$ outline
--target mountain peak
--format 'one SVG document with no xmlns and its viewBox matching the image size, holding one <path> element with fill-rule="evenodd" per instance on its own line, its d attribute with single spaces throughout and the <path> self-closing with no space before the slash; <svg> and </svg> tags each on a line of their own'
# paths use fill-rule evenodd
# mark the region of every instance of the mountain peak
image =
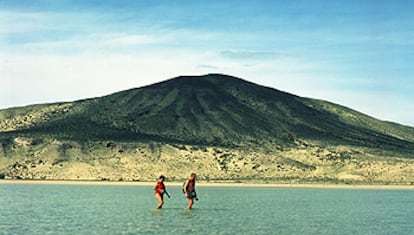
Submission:
<svg viewBox="0 0 414 235">
<path fill-rule="evenodd" d="M 188 79 L 202 79 L 209 80 L 214 79 L 212 80 L 219 79 L 232 79 L 243 80 L 240 78 L 238 78 L 230 75 L 218 73 L 207 73 L 209 74 L 197 75 L 182 75 L 172 79 L 181 79 L 179 78 Z"/>
<path fill-rule="evenodd" d="M 198 75 L 185 75 L 179 76 L 153 85 L 157 87 L 157 86 L 190 87 L 188 86 L 197 87 L 204 87 L 214 85 L 220 86 L 227 85 L 245 84 L 249 83 L 250 84 L 254 84 L 239 78 L 225 74 L 211 73 L 212 74 Z"/>
</svg>

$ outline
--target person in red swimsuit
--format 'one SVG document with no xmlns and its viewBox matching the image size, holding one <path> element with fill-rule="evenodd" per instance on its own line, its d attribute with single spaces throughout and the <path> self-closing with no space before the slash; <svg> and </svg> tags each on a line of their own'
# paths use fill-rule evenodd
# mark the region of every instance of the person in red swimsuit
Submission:
<svg viewBox="0 0 414 235">
<path fill-rule="evenodd" d="M 161 209 L 164 203 L 163 197 L 164 193 L 170 198 L 170 196 L 166 190 L 166 188 L 164 184 L 164 179 L 166 178 L 162 175 L 161 175 L 158 180 L 156 185 L 154 186 L 155 196 L 159 203 L 158 204 L 157 209 Z"/>
</svg>

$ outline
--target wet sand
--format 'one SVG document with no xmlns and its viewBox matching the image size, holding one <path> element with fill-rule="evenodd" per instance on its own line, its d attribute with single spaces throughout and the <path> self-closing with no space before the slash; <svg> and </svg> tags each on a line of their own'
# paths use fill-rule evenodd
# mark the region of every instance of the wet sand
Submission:
<svg viewBox="0 0 414 235">
<path fill-rule="evenodd" d="M 357 184 L 353 185 L 347 184 L 339 184 L 303 183 L 292 184 L 274 183 L 243 183 L 221 182 L 204 182 L 200 181 L 196 183 L 198 187 L 263 187 L 286 188 L 310 188 L 333 189 L 397 189 L 414 190 L 414 185 L 387 185 L 371 184 L 373 185 L 365 184 Z M 157 182 L 129 182 L 107 181 L 88 181 L 56 180 L 0 180 L 0 184 L 12 184 L 55 185 L 85 185 L 118 186 L 153 186 Z M 165 182 L 166 186 L 182 186 L 183 182 L 169 182 Z"/>
</svg>

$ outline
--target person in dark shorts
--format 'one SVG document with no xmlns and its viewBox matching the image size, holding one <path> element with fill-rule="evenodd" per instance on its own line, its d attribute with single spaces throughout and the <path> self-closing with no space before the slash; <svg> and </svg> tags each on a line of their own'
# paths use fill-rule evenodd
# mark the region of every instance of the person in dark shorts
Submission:
<svg viewBox="0 0 414 235">
<path fill-rule="evenodd" d="M 188 200 L 188 209 L 192 209 L 192 207 L 194 203 L 194 199 L 198 201 L 197 196 L 195 189 L 196 174 L 195 173 L 191 173 L 190 177 L 187 179 L 183 187 L 184 192 Z"/>
</svg>

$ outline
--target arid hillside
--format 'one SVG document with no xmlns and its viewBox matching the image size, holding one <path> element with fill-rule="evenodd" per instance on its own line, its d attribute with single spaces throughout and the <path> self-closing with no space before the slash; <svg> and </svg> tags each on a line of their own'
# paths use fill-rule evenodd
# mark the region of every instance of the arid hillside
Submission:
<svg viewBox="0 0 414 235">
<path fill-rule="evenodd" d="M 64 103 L 34 105 L 0 110 L 0 178 L 47 179 L 111 180 L 143 181 L 152 180 L 159 174 L 164 174 L 175 180 L 182 180 L 191 171 L 197 171 L 201 179 L 211 181 L 288 182 L 371 183 L 389 183 L 410 184 L 414 183 L 414 128 L 393 123 L 381 121 L 345 107 L 325 101 L 305 98 L 262 86 L 234 77 L 216 74 L 202 76 L 183 76 L 148 86 L 120 92 L 103 97 Z"/>
</svg>

